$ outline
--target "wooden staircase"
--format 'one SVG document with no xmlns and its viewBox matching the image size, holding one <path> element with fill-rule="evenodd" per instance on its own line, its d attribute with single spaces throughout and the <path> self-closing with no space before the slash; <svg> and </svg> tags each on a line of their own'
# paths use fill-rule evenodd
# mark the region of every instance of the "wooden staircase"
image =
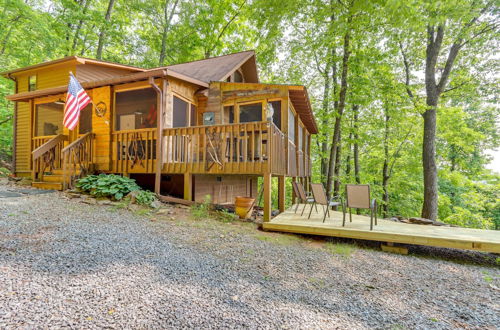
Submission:
<svg viewBox="0 0 500 330">
<path fill-rule="evenodd" d="M 59 169 L 55 169 L 51 171 L 53 172 L 45 172 L 43 176 L 37 181 L 33 181 L 32 184 L 33 187 L 41 189 L 59 190 L 63 190 L 63 170 Z"/>
<path fill-rule="evenodd" d="M 67 137 L 63 135 L 59 135 L 53 138 L 33 151 L 33 168 L 32 177 L 33 179 L 32 186 L 39 189 L 62 190 L 72 187 L 77 179 L 92 172 L 94 168 L 93 159 L 94 150 L 93 145 L 94 134 L 88 133 L 83 135 L 65 147 L 64 146 L 65 141 L 67 141 Z"/>
</svg>

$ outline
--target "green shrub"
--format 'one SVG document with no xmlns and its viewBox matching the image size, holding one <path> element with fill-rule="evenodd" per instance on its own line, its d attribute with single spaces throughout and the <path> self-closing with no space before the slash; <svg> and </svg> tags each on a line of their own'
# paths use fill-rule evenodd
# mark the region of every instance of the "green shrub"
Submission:
<svg viewBox="0 0 500 330">
<path fill-rule="evenodd" d="M 140 187 L 136 184 L 135 180 L 117 175 L 111 174 L 108 175 L 104 174 L 98 175 L 89 175 L 77 181 L 76 187 L 85 192 L 87 192 L 96 197 L 111 197 L 117 200 L 121 200 L 124 196 L 133 191 L 140 190 Z"/>
<path fill-rule="evenodd" d="M 147 190 L 141 190 L 136 194 L 135 199 L 136 203 L 142 205 L 147 206 L 151 206 L 154 201 L 156 200 L 156 196 L 155 193 L 152 192 Z"/>
<path fill-rule="evenodd" d="M 4 167 L 0 167 L 0 177 L 7 177 L 12 174 L 11 173 L 10 170 Z"/>
<path fill-rule="evenodd" d="M 210 216 L 209 212 L 211 208 L 211 199 L 209 195 L 207 195 L 202 203 L 200 203 L 196 204 L 191 207 L 191 216 L 196 220 L 208 219 Z"/>
</svg>

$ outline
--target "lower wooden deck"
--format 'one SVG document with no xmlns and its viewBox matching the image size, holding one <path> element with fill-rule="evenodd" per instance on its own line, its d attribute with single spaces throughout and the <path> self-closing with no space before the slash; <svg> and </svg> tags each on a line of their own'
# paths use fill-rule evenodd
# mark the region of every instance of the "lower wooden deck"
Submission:
<svg viewBox="0 0 500 330">
<path fill-rule="evenodd" d="M 302 204 L 298 212 L 294 213 L 295 206 L 278 215 L 269 222 L 264 222 L 263 226 L 264 230 L 337 237 L 368 240 L 386 242 L 422 245 L 500 253 L 500 231 L 474 229 L 453 227 L 422 225 L 408 224 L 379 219 L 373 231 L 369 230 L 370 217 L 352 214 L 352 223 L 346 214 L 346 225 L 342 228 L 342 212 L 336 212 L 330 211 L 330 217 L 326 219 L 325 223 L 322 222 L 323 215 L 319 206 L 320 213 L 312 212 L 311 220 L 306 218 L 310 208 L 308 206 L 303 216 L 300 215 Z"/>
</svg>

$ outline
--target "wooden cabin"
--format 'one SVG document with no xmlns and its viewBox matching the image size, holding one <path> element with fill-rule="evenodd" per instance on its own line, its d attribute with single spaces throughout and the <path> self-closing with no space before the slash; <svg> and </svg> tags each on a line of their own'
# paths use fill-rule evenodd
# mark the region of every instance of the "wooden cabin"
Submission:
<svg viewBox="0 0 500 330">
<path fill-rule="evenodd" d="M 6 97 L 15 103 L 14 138 L 14 171 L 16 176 L 31 176 L 35 187 L 60 190 L 72 186 L 75 180 L 88 173 L 116 173 L 135 178 L 139 184 L 154 191 L 164 199 L 171 200 L 200 202 L 209 194 L 213 203 L 233 203 L 235 195 L 258 196 L 257 177 L 263 177 L 264 212 L 266 221 L 270 218 L 272 177 L 278 177 L 280 211 L 284 211 L 285 177 L 300 178 L 307 183 L 311 174 L 310 146 L 312 134 L 317 134 L 317 126 L 312 111 L 306 88 L 298 85 L 262 84 L 259 80 L 254 51 L 244 52 L 151 69 L 147 69 L 73 56 L 1 73 L 15 82 L 15 94 Z M 62 126 L 65 96 L 70 72 L 74 74 L 92 99 L 92 103 L 82 110 L 78 127 L 71 132 Z"/>
</svg>

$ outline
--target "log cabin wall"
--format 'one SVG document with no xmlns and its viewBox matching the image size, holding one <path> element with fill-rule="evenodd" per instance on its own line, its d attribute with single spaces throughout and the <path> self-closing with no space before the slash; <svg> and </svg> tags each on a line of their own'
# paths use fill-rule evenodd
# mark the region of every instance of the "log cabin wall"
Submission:
<svg viewBox="0 0 500 330">
<path fill-rule="evenodd" d="M 31 160 L 33 123 L 34 121 L 34 100 L 27 102 L 17 102 L 17 109 L 15 127 L 15 134 L 16 138 L 15 145 L 15 174 L 19 176 L 29 176 L 32 167 Z M 29 91 L 29 76 L 36 76 L 36 90 L 67 85 L 69 72 L 76 69 L 76 61 L 69 61 L 71 62 L 60 63 L 41 68 L 24 71 L 12 75 L 17 81 L 17 88 L 16 93 L 26 92 Z"/>
</svg>

